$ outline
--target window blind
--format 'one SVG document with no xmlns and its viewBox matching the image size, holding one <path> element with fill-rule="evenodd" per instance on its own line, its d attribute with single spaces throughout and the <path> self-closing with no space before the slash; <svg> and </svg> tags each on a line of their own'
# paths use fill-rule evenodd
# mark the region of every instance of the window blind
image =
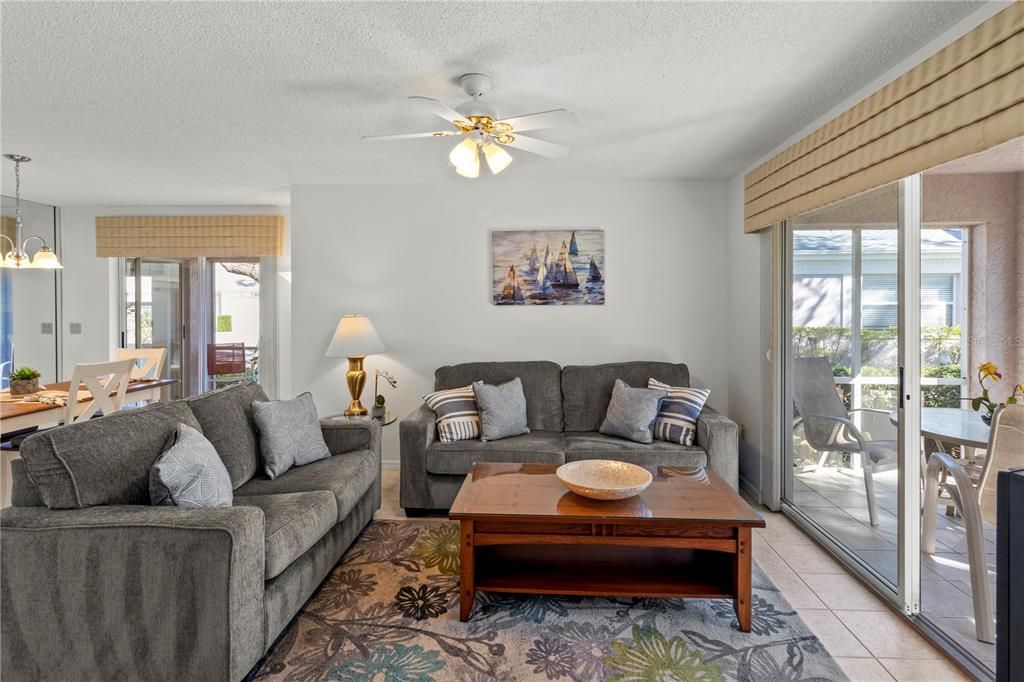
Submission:
<svg viewBox="0 0 1024 682">
<path fill-rule="evenodd" d="M 282 254 L 284 239 L 284 216 L 254 215 L 250 216 L 117 216 L 96 218 L 96 256 L 103 257 L 252 257 L 277 256 Z"/>
<path fill-rule="evenodd" d="M 786 219 L 1024 135 L 1024 3 L 1017 2 L 820 128 L 747 174 L 744 183 L 744 231 L 754 232 Z"/>
</svg>

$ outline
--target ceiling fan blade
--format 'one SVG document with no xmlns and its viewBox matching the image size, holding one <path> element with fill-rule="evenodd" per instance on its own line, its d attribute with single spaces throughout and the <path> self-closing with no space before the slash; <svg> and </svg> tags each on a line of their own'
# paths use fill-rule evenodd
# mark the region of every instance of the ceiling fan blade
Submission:
<svg viewBox="0 0 1024 682">
<path fill-rule="evenodd" d="M 513 132 L 520 132 L 530 130 L 576 124 L 578 119 L 574 113 L 564 108 L 523 115 L 502 120 L 498 122 L 510 125 Z"/>
<path fill-rule="evenodd" d="M 438 131 L 434 132 L 410 133 L 404 134 L 369 136 L 363 136 L 361 140 L 368 141 L 384 141 L 406 139 L 426 138 L 431 137 L 447 137 L 461 134 L 455 131 Z"/>
<path fill-rule="evenodd" d="M 457 121 L 466 122 L 466 118 L 453 109 L 436 99 L 419 96 L 411 96 L 409 99 L 423 102 L 428 109 L 433 113 L 454 124 Z"/>
<path fill-rule="evenodd" d="M 521 135 L 513 134 L 513 141 L 501 144 L 508 147 L 540 155 L 549 158 L 559 158 L 565 156 L 569 151 L 568 147 Z"/>
</svg>

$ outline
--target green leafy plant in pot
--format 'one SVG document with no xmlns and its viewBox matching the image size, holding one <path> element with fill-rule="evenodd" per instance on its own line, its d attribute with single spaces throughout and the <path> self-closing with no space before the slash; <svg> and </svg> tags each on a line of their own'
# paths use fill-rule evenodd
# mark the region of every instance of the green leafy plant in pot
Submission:
<svg viewBox="0 0 1024 682">
<path fill-rule="evenodd" d="M 12 396 L 18 396 L 31 394 L 39 391 L 39 379 L 41 375 L 38 371 L 28 367 L 22 367 L 11 372 L 10 377 L 10 392 Z"/>
<path fill-rule="evenodd" d="M 393 375 L 384 370 L 377 368 L 375 371 L 375 379 L 374 390 L 375 398 L 373 407 L 371 409 L 371 417 L 378 419 L 384 419 L 386 412 L 386 400 L 384 395 L 379 392 L 379 382 L 382 378 L 390 385 L 392 389 L 396 389 L 398 385 L 397 380 Z"/>
</svg>

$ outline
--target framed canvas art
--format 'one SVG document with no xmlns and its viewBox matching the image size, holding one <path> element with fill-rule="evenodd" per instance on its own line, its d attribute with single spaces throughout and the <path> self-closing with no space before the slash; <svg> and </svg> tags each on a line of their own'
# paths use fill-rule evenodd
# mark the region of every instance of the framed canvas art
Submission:
<svg viewBox="0 0 1024 682">
<path fill-rule="evenodd" d="M 497 230 L 492 232 L 492 301 L 498 305 L 602 305 L 605 299 L 605 268 L 604 231 L 600 229 L 539 229 L 535 230 Z"/>
</svg>

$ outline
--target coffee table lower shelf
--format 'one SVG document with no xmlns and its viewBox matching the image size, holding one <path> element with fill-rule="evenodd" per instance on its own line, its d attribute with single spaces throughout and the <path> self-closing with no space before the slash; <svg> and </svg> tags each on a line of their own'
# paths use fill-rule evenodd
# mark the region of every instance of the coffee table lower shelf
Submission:
<svg viewBox="0 0 1024 682">
<path fill-rule="evenodd" d="M 734 598 L 731 554 L 699 550 L 643 547 L 533 545 L 478 546 L 475 561 L 475 586 L 477 590 L 510 593 L 624 597 L 693 598 Z"/>
</svg>

